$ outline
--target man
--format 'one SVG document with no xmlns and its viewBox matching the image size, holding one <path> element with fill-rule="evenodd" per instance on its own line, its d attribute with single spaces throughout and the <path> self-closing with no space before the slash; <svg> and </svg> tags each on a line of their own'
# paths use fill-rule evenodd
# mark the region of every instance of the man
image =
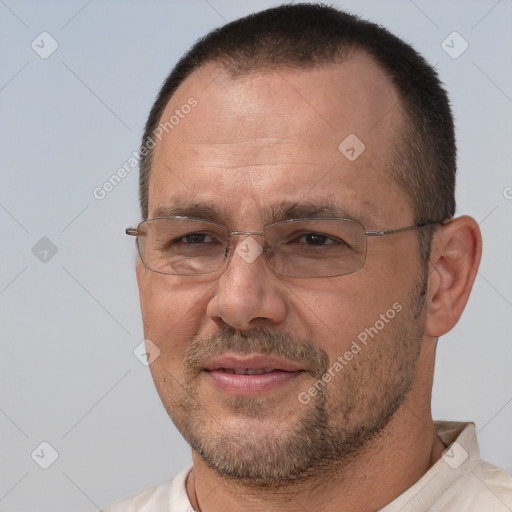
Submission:
<svg viewBox="0 0 512 512">
<path fill-rule="evenodd" d="M 430 402 L 437 339 L 456 325 L 468 298 L 480 261 L 481 237 L 477 223 L 469 216 L 454 218 L 455 150 L 453 124 L 447 97 L 433 69 L 414 50 L 381 27 L 328 7 L 304 4 L 278 7 L 232 22 L 201 39 L 170 73 L 150 114 L 141 150 L 140 198 L 144 222 L 126 232 L 136 236 L 140 257 L 137 272 L 145 334 L 153 379 L 166 410 L 193 450 L 193 464 L 173 479 L 110 508 L 107 512 L 132 511 L 308 510 L 317 511 L 501 511 L 512 510 L 512 481 L 507 474 L 479 460 L 474 424 L 432 421 Z"/>
</svg>

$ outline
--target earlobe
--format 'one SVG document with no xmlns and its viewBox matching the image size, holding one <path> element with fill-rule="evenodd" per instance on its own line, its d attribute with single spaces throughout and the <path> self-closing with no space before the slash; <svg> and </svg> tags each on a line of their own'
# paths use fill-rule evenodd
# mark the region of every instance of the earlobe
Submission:
<svg viewBox="0 0 512 512">
<path fill-rule="evenodd" d="M 427 315 L 425 327 L 425 334 L 434 337 L 439 337 L 452 329 L 459 319 L 465 307 L 477 273 L 481 255 L 482 243 L 480 230 L 475 220 L 467 216 L 462 216 L 449 222 L 437 231 L 433 237 L 428 284 L 428 296 Z"/>
</svg>

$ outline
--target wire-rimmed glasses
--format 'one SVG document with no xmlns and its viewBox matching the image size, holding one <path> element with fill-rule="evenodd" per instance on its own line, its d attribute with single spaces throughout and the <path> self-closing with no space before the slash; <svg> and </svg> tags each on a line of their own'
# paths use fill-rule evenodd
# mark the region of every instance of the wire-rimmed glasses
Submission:
<svg viewBox="0 0 512 512">
<path fill-rule="evenodd" d="M 334 277 L 353 273 L 361 269 L 366 261 L 367 237 L 377 237 L 401 233 L 441 222 L 433 221 L 401 228 L 375 231 L 367 231 L 359 221 L 342 218 L 320 218 L 292 219 L 267 225 L 259 232 L 230 231 L 227 226 L 213 221 L 188 217 L 174 216 L 154 218 L 143 221 L 135 228 L 126 228 L 126 234 L 136 236 L 139 255 L 144 265 L 150 270 L 161 274 L 190 276 L 214 273 L 222 268 L 232 256 L 234 247 L 233 236 L 238 235 L 261 238 L 261 250 L 269 265 L 275 272 L 286 277 L 309 278 Z"/>
</svg>

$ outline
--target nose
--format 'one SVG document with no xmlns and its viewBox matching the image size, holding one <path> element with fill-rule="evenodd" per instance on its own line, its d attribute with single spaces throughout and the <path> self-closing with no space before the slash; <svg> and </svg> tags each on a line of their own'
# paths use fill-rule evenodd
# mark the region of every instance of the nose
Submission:
<svg viewBox="0 0 512 512">
<path fill-rule="evenodd" d="M 256 235 L 248 236 L 239 232 L 241 238 L 232 240 L 232 254 L 225 271 L 217 281 L 215 294 L 210 301 L 207 308 L 207 316 L 221 326 L 228 325 L 238 330 L 246 330 L 266 324 L 275 325 L 285 320 L 287 310 L 286 289 L 278 276 L 271 271 L 262 248 L 263 238 Z"/>
</svg>

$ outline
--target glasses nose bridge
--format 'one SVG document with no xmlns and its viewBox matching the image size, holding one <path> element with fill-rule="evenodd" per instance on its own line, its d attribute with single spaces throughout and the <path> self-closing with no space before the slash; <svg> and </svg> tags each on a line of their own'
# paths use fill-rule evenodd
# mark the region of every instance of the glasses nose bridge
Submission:
<svg viewBox="0 0 512 512">
<path fill-rule="evenodd" d="M 242 231 L 230 231 L 228 232 L 228 236 L 230 239 L 232 235 L 252 235 L 265 236 L 264 232 L 260 231 L 256 232 Z"/>
<path fill-rule="evenodd" d="M 232 236 L 244 236 L 242 235 L 251 236 L 251 235 L 262 236 L 265 240 L 265 236 L 264 232 L 260 231 L 253 232 L 249 231 L 228 231 L 227 247 L 226 250 L 228 250 L 234 247 L 232 243 Z"/>
</svg>

